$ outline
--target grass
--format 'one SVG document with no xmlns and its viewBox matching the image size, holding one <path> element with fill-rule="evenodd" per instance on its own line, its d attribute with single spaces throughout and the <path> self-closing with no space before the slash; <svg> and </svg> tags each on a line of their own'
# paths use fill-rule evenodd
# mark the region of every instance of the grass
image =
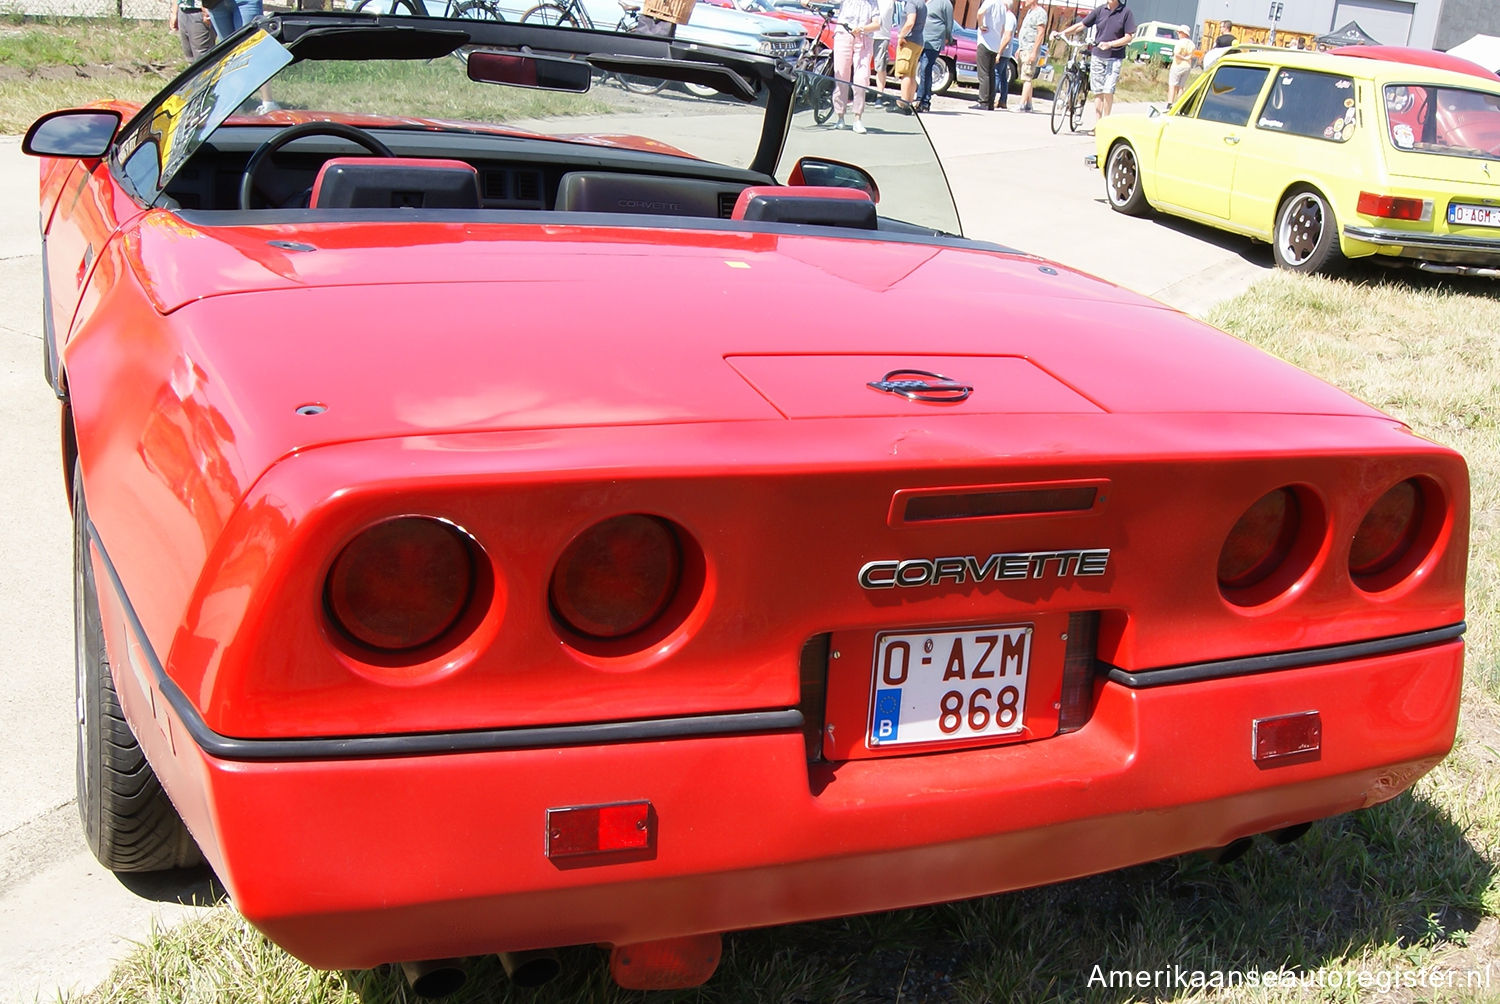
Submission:
<svg viewBox="0 0 1500 1004">
<path fill-rule="evenodd" d="M 1359 395 L 1468 456 L 1473 480 L 1468 676 L 1456 751 L 1409 793 L 1372 809 L 1323 821 L 1298 843 L 1280 847 L 1263 840 L 1249 856 L 1223 867 L 1192 855 L 1039 889 L 954 904 L 727 935 L 722 967 L 709 986 L 651 999 L 701 1002 L 1048 1001 L 1121 1004 L 1142 999 L 1210 1002 L 1485 1001 L 1500 998 L 1500 671 L 1493 625 L 1500 560 L 1500 343 L 1500 298 L 1490 285 L 1358 272 L 1343 280 L 1275 273 L 1211 314 L 1210 321 Z M 394 1004 L 412 999 L 397 969 L 320 973 L 297 964 L 222 905 L 178 929 L 154 935 L 100 987 L 74 1004 L 235 1001 Z M 620 1002 L 644 999 L 610 984 L 601 951 L 583 948 L 564 951 L 565 976 L 538 991 L 515 990 L 493 958 L 474 961 L 469 985 L 451 1001 Z M 1192 986 L 1192 972 L 1292 973 L 1310 985 L 1273 988 Z M 1109 970 L 1146 970 L 1168 986 L 1104 986 Z M 1464 987 L 1471 971 L 1490 984 Z"/>
<path fill-rule="evenodd" d="M 0 134 L 19 134 L 41 114 L 57 108 L 75 106 L 109 98 L 142 102 L 156 93 L 185 64 L 176 35 L 165 30 L 165 22 L 122 19 L 35 18 L 14 16 L 0 19 Z"/>
</svg>

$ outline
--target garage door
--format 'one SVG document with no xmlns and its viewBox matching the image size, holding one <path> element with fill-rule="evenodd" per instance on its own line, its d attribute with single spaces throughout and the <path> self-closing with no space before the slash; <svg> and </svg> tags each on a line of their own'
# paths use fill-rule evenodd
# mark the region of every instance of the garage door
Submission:
<svg viewBox="0 0 1500 1004">
<path fill-rule="evenodd" d="M 1410 39 L 1410 31 L 1415 3 L 1400 0 L 1337 0 L 1331 28 L 1340 27 L 1354 20 L 1381 45 L 1406 46 Z"/>
</svg>

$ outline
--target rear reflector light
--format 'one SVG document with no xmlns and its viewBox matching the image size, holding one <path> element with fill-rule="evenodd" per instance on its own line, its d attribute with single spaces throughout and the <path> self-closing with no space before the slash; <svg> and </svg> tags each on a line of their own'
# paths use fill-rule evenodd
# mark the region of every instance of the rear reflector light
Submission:
<svg viewBox="0 0 1500 1004">
<path fill-rule="evenodd" d="M 1349 562 L 1351 575 L 1357 578 L 1379 574 L 1395 565 L 1408 553 L 1422 523 L 1424 504 L 1422 491 L 1414 480 L 1409 479 L 1396 485 L 1382 495 L 1365 515 L 1352 541 Z"/>
<path fill-rule="evenodd" d="M 1280 488 L 1260 498 L 1237 521 L 1222 546 L 1218 562 L 1218 579 L 1221 589 L 1230 591 L 1249 588 L 1269 577 L 1286 558 L 1296 537 L 1300 522 L 1300 511 L 1297 497 L 1290 488 Z"/>
<path fill-rule="evenodd" d="M 473 597 L 476 579 L 475 545 L 468 536 L 451 524 L 435 518 L 406 516 L 380 522 L 361 532 L 342 549 L 329 572 L 325 587 L 325 605 L 332 622 L 356 642 L 380 651 L 399 652 L 420 648 L 437 640 L 458 622 Z"/>
<path fill-rule="evenodd" d="M 554 568 L 549 591 L 553 612 L 566 627 L 590 639 L 618 639 L 644 629 L 660 616 L 676 594 L 682 575 L 682 548 L 671 523 L 645 514 L 628 514 L 607 519 L 586 529 L 567 546 Z"/>
<path fill-rule="evenodd" d="M 1252 726 L 1252 757 L 1256 764 L 1294 759 L 1298 761 L 1316 759 L 1320 753 L 1321 741 L 1321 717 L 1318 711 L 1308 711 L 1294 714 L 1255 720 Z"/>
<path fill-rule="evenodd" d="M 1086 723 L 1092 711 L 1095 677 L 1097 640 L 1099 617 L 1098 612 L 1076 612 L 1069 615 L 1058 724 L 1058 735 L 1075 731 Z"/>
<path fill-rule="evenodd" d="M 545 855 L 552 861 L 615 855 L 637 856 L 642 852 L 649 852 L 655 845 L 655 815 L 649 800 L 608 804 L 547 809 Z"/>
<path fill-rule="evenodd" d="M 1357 212 L 1363 215 L 1382 218 L 1415 221 L 1430 221 L 1432 217 L 1432 200 L 1390 196 L 1361 191 L 1357 203 Z"/>
</svg>

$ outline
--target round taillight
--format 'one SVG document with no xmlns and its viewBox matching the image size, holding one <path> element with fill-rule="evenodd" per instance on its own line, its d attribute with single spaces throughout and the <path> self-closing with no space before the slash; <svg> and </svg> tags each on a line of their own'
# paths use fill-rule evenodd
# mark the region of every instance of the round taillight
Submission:
<svg viewBox="0 0 1500 1004">
<path fill-rule="evenodd" d="M 1350 573 L 1357 580 L 1378 576 L 1400 563 L 1410 554 L 1423 526 L 1426 506 L 1422 486 L 1413 478 L 1397 484 L 1384 493 L 1367 512 L 1356 531 L 1350 548 L 1349 565 Z"/>
<path fill-rule="evenodd" d="M 398 652 L 420 648 L 442 637 L 461 618 L 475 592 L 476 564 L 472 541 L 453 525 L 434 518 L 407 516 L 383 521 L 360 532 L 341 550 L 326 579 L 326 605 L 332 621 L 355 641 L 375 649 Z"/>
<path fill-rule="evenodd" d="M 570 542 L 557 562 L 550 584 L 550 600 L 555 614 L 564 625 L 581 635 L 597 639 L 617 639 L 644 629 L 662 614 L 676 594 L 682 575 L 682 548 L 672 525 L 661 519 L 640 513 L 613 517 L 589 527 Z"/>
<path fill-rule="evenodd" d="M 1243 590 L 1261 583 L 1279 568 L 1290 552 L 1297 536 L 1301 521 L 1300 508 L 1296 494 L 1289 488 L 1281 488 L 1260 497 L 1237 521 L 1223 544 L 1218 561 L 1218 581 L 1222 590 L 1230 591 Z"/>
</svg>

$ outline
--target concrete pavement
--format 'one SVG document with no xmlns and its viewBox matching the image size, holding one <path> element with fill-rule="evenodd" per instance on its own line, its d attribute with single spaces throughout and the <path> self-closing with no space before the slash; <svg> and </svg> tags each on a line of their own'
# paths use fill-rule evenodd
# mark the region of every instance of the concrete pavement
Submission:
<svg viewBox="0 0 1500 1004">
<path fill-rule="evenodd" d="M 7 693 L 0 705 L 0 966 L 0 1004 L 52 999 L 58 987 L 85 989 L 96 984 L 153 922 L 172 923 L 192 908 L 140 898 L 96 865 L 83 844 L 73 797 L 73 698 L 70 524 L 60 474 L 56 403 L 41 379 L 40 253 L 36 222 L 37 169 L 13 137 L 0 141 L 0 237 L 0 510 L 10 516 L 0 532 L 0 631 L 7 642 L 0 669 Z M 967 234 L 1054 258 L 1194 313 L 1237 293 L 1270 267 L 1269 251 L 1191 224 L 1130 219 L 1111 212 L 1103 198 L 1101 178 L 1081 163 L 1094 144 L 1090 137 L 1051 134 L 1046 115 L 971 110 L 972 92 L 959 89 L 954 97 L 938 98 L 924 121 L 943 156 Z M 158 891 L 169 898 L 181 890 Z"/>
<path fill-rule="evenodd" d="M 138 897 L 96 864 L 84 845 L 73 795 L 73 658 L 71 598 L 71 524 L 62 486 L 57 403 L 43 381 L 36 162 L 20 153 L 18 137 L 0 137 L 0 190 L 10 194 L 0 202 L 0 511 L 7 515 L 0 537 L 0 636 L 6 640 L 0 668 L 6 694 L 0 704 L 0 971 L 0 1003 L 55 999 L 57 988 L 89 988 L 105 976 L 113 962 L 149 932 L 153 916 L 167 923 L 185 910 Z"/>
</svg>

